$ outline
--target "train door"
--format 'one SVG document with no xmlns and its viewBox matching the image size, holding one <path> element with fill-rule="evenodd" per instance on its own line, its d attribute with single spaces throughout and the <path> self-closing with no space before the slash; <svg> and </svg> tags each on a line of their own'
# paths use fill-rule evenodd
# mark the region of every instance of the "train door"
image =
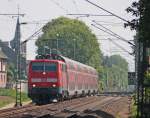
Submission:
<svg viewBox="0 0 150 118">
<path fill-rule="evenodd" d="M 63 89 L 64 95 L 67 96 L 68 92 L 68 77 L 67 68 L 66 64 L 62 64 L 62 77 Z"/>
<path fill-rule="evenodd" d="M 67 86 L 66 88 L 66 72 L 65 65 L 63 64 L 61 64 L 61 70 L 62 74 L 61 79 L 62 85 L 64 90 L 66 90 Z"/>
</svg>

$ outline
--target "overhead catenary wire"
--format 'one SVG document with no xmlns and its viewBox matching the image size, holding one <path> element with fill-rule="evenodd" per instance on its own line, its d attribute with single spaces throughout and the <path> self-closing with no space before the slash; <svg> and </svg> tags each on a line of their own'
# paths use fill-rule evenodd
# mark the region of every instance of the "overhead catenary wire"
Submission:
<svg viewBox="0 0 150 118">
<path fill-rule="evenodd" d="M 118 37 L 122 40 L 128 43 L 133 46 L 135 46 L 135 45 L 126 39 L 115 33 L 109 29 L 105 27 L 101 24 L 96 22 L 94 20 L 91 22 L 93 22 L 100 26 L 114 35 Z"/>
<path fill-rule="evenodd" d="M 22 42 L 21 41 L 21 45 L 22 45 L 27 42 L 31 40 L 33 40 L 33 38 L 37 36 L 42 32 L 43 26 L 41 27 L 37 30 L 35 32 Z M 40 24 L 40 22 L 46 22 L 42 24 L 45 24 L 51 20 L 47 19 L 46 19 L 44 20 L 33 21 L 27 22 L 21 22 L 24 24 L 34 24 L 35 22 L 35 25 L 37 21 L 37 24 Z"/>
<path fill-rule="evenodd" d="M 88 17 L 99 17 L 97 16 L 106 17 L 107 16 L 108 17 L 113 15 L 109 15 L 105 14 L 107 15 L 103 14 L 66 14 L 69 15 L 73 16 L 71 15 L 76 16 L 78 16 L 75 18 Z"/>
<path fill-rule="evenodd" d="M 52 19 L 45 19 L 43 20 L 36 20 L 23 22 L 20 24 L 45 24 L 51 20 Z"/>
<path fill-rule="evenodd" d="M 91 24 L 92 26 L 108 34 L 117 38 L 119 38 L 115 36 L 106 30 L 103 29 L 93 24 Z"/>
<path fill-rule="evenodd" d="M 114 44 L 121 49 L 126 52 L 128 52 L 128 54 L 132 55 L 132 56 L 134 55 L 120 45 L 113 40 L 109 38 L 107 39 L 109 40 Z"/>
<path fill-rule="evenodd" d="M 93 24 L 90 24 L 96 28 L 108 34 L 110 34 L 112 36 L 116 37 L 116 38 L 120 39 L 120 40 L 125 41 L 127 43 L 133 46 L 136 46 L 132 43 L 131 42 L 123 38 L 117 34 L 108 29 L 108 28 L 104 28 L 104 26 L 103 27 L 104 29 L 101 28 Z M 105 30 L 104 30 L 105 29 Z"/>
<path fill-rule="evenodd" d="M 123 22 L 112 22 L 99 20 L 93 20 L 96 22 L 106 23 L 111 24 L 123 24 Z"/>
<path fill-rule="evenodd" d="M 79 16 L 86 17 L 95 16 L 93 17 L 98 16 L 111 16 L 113 15 L 105 14 L 92 14 L 84 13 L 86 14 L 81 13 L 83 14 L 66 14 L 68 15 Z"/>
<path fill-rule="evenodd" d="M 102 7 L 101 7 L 98 5 L 88 0 L 84 0 L 87 2 L 91 4 L 104 11 L 122 20 L 130 24 L 131 24 L 129 21 L 111 12 L 107 10 Z"/>
<path fill-rule="evenodd" d="M 22 45 L 30 40 L 33 40 L 33 37 L 35 37 L 41 33 L 43 28 L 42 26 L 40 29 L 39 29 L 30 36 L 20 44 Z"/>
<path fill-rule="evenodd" d="M 112 36 L 118 38 L 116 39 L 120 39 L 120 38 L 113 34 L 112 34 L 106 30 L 103 29 L 93 24 L 91 24 L 91 25 L 100 30 Z"/>
<path fill-rule="evenodd" d="M 108 38 L 107 38 L 101 38 L 97 40 L 104 41 L 108 40 Z M 118 40 L 120 39 L 114 38 L 110 38 L 113 40 Z"/>
<path fill-rule="evenodd" d="M 114 39 L 113 39 L 109 38 L 105 39 L 97 39 L 100 40 L 105 40 L 103 41 L 109 40 L 110 41 L 115 45 L 125 52 L 126 52 L 131 55 L 133 56 L 133 54 L 131 53 L 123 47 L 114 41 Z M 119 39 L 115 39 L 115 40 L 117 40 Z"/>
<path fill-rule="evenodd" d="M 1 14 L 0 12 L 0 15 L 5 16 L 18 16 L 19 15 L 23 17 L 26 15 L 24 14 L 19 14 L 21 13 L 17 14 Z"/>
<path fill-rule="evenodd" d="M 119 27 L 124 25 L 121 24 L 110 24 L 106 23 L 108 24 L 104 23 L 102 25 L 114 27 Z"/>
</svg>

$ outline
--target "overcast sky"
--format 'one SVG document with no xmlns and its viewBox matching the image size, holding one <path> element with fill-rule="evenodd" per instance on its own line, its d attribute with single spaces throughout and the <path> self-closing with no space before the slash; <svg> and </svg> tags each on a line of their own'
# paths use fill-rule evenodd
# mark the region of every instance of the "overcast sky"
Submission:
<svg viewBox="0 0 150 118">
<path fill-rule="evenodd" d="M 22 39 L 20 40 L 24 40 L 26 39 L 46 23 L 52 19 L 54 19 L 60 16 L 64 16 L 72 18 L 77 18 L 74 16 L 68 16 L 67 14 L 73 13 L 77 13 L 84 14 L 82 13 L 99 14 L 109 14 L 84 1 L 86 0 L 0 0 L 0 14 L 5 14 L 14 13 L 18 13 L 18 7 L 16 6 L 19 6 L 20 12 L 25 14 L 25 16 L 20 18 L 20 22 L 28 22 L 28 24 L 26 25 L 22 25 L 21 28 Z M 77 19 L 84 21 L 91 29 L 97 36 L 100 41 L 100 47 L 105 55 L 120 54 L 127 60 L 130 65 L 130 69 L 132 68 L 134 63 L 133 58 L 134 57 L 130 56 L 127 52 L 124 52 L 119 48 L 111 42 L 106 39 L 109 38 L 115 38 L 91 26 L 92 20 L 96 20 L 97 21 L 121 36 L 128 40 L 133 40 L 133 36 L 135 35 L 135 32 L 130 30 L 129 28 L 125 29 L 123 26 L 124 22 L 113 16 L 100 16 L 98 17 L 80 17 Z M 112 12 L 127 20 L 131 20 L 132 16 L 131 15 L 126 13 L 125 10 L 128 6 L 130 6 L 133 1 L 134 0 L 89 0 Z M 0 15 L 0 38 L 4 41 L 11 41 L 14 36 L 16 21 L 16 17 L 8 16 L 2 16 Z M 36 48 L 34 44 L 35 41 L 29 41 L 27 44 L 27 59 L 34 59 Z M 118 43 L 124 48 L 130 52 L 132 52 L 131 50 L 131 46 L 126 43 L 122 41 L 116 40 L 116 43 Z"/>
</svg>

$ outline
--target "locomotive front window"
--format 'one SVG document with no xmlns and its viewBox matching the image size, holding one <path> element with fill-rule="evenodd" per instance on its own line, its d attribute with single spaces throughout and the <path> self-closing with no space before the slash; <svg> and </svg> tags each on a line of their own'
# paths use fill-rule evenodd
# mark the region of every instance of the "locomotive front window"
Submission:
<svg viewBox="0 0 150 118">
<path fill-rule="evenodd" d="M 45 72 L 50 71 L 54 72 L 58 69 L 57 68 L 55 63 L 49 63 L 45 62 L 47 63 L 43 62 L 33 62 L 32 65 L 32 71 L 47 71 Z"/>
<path fill-rule="evenodd" d="M 54 63 L 46 63 L 45 66 L 45 71 L 51 71 L 55 72 L 56 70 L 56 64 Z"/>
<path fill-rule="evenodd" d="M 38 62 L 33 62 L 32 65 L 32 70 L 35 71 L 43 71 L 44 69 L 44 63 Z"/>
</svg>

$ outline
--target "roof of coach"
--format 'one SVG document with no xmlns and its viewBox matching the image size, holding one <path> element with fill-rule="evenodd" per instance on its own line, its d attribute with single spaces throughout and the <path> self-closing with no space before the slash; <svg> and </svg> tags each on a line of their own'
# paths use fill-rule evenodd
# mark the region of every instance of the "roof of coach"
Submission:
<svg viewBox="0 0 150 118">
<path fill-rule="evenodd" d="M 89 69 L 96 72 L 96 71 L 97 70 L 92 67 L 81 63 L 68 58 L 63 56 L 61 56 L 67 64 L 70 64 L 71 63 L 81 67 Z"/>
<path fill-rule="evenodd" d="M 92 67 L 81 63 L 68 58 L 61 55 L 53 54 L 49 55 L 42 55 L 38 56 L 38 58 L 32 61 L 40 61 L 38 62 L 45 60 L 43 61 L 48 61 L 59 62 L 57 61 L 62 62 L 64 62 L 69 65 L 71 65 L 71 63 L 74 67 L 77 66 L 81 67 L 82 69 L 85 68 L 91 71 L 93 71 L 97 73 L 96 69 L 95 69 Z"/>
<path fill-rule="evenodd" d="M 30 63 L 31 64 L 33 62 L 48 62 L 61 63 L 66 63 L 63 61 L 59 60 L 55 60 L 43 59 L 33 59 L 35 60 L 31 60 Z"/>
</svg>

